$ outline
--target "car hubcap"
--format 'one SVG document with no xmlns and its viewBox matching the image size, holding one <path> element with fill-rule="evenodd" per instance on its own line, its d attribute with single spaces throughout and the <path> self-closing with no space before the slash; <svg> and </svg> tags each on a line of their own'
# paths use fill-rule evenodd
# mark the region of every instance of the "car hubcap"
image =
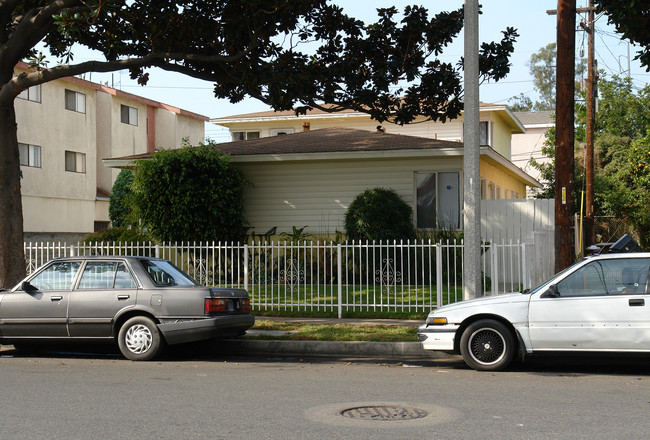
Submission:
<svg viewBox="0 0 650 440">
<path fill-rule="evenodd" d="M 136 354 L 141 354 L 146 352 L 152 346 L 153 335 L 147 326 L 140 324 L 132 326 L 128 329 L 125 338 L 125 344 L 130 351 Z"/>
<path fill-rule="evenodd" d="M 485 365 L 489 365 L 497 363 L 504 357 L 506 350 L 505 340 L 501 334 L 493 329 L 480 329 L 473 333 L 469 340 L 468 347 L 471 354 L 475 361 Z"/>
</svg>

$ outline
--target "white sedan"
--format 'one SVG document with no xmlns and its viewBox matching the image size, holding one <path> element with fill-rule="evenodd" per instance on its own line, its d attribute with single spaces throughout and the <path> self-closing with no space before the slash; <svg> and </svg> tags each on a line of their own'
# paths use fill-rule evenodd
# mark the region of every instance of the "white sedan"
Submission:
<svg viewBox="0 0 650 440">
<path fill-rule="evenodd" d="M 552 279 L 531 291 L 475 299 L 441 307 L 431 312 L 426 321 L 417 331 L 424 349 L 460 353 L 470 367 L 479 370 L 500 370 L 506 367 L 517 353 L 521 355 L 549 352 L 650 352 L 650 253 L 606 254 L 588 258 L 555 275 Z"/>
</svg>

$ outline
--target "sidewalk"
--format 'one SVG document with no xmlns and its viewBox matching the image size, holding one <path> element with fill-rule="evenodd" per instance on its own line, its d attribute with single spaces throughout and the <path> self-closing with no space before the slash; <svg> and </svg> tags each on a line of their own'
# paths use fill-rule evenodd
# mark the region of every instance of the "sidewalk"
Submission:
<svg viewBox="0 0 650 440">
<path fill-rule="evenodd" d="M 241 355 L 256 355 L 280 357 L 285 356 L 298 356 L 302 357 L 317 356 L 350 357 L 376 357 L 386 359 L 431 359 L 448 356 L 439 352 L 424 351 L 420 342 L 381 342 L 349 341 L 345 342 L 335 341 L 303 341 L 231 339 L 223 342 L 220 346 L 226 353 Z M 417 327 L 424 322 L 420 320 L 370 319 L 305 318 L 256 316 L 257 321 L 266 320 L 326 325 L 347 324 L 390 325 L 399 325 Z"/>
<path fill-rule="evenodd" d="M 411 320 L 389 319 L 356 319 L 344 318 L 340 319 L 336 318 L 314 318 L 290 317 L 255 316 L 256 321 L 260 321 L 267 320 L 271 321 L 298 322 L 308 324 L 327 325 L 346 324 L 355 325 L 359 324 L 374 325 L 390 325 L 405 326 L 418 327 L 422 324 L 424 324 L 424 320 Z"/>
</svg>

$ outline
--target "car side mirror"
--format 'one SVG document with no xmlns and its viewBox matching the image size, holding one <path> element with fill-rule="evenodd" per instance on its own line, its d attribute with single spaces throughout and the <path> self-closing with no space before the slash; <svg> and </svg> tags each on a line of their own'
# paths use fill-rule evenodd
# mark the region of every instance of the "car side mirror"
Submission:
<svg viewBox="0 0 650 440">
<path fill-rule="evenodd" d="M 544 298 L 549 297 L 553 298 L 560 297 L 560 293 L 558 289 L 556 284 L 550 284 L 547 291 L 541 296 Z"/>
<path fill-rule="evenodd" d="M 27 281 L 23 281 L 21 284 L 21 290 L 22 290 L 26 292 L 34 292 L 38 290 L 38 289 Z"/>
</svg>

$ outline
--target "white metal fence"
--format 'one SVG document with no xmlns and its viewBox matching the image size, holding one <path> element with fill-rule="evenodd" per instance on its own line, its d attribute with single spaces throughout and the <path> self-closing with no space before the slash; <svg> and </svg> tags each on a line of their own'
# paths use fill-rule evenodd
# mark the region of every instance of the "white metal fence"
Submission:
<svg viewBox="0 0 650 440">
<path fill-rule="evenodd" d="M 25 243 L 27 270 L 31 272 L 51 258 L 84 255 L 144 255 L 168 259 L 203 284 L 211 286 L 244 288 L 248 290 L 255 310 L 306 311 L 333 312 L 340 317 L 347 312 L 427 312 L 433 308 L 462 299 L 463 242 L 432 243 L 428 240 L 386 243 L 368 242 L 302 242 L 298 243 L 280 242 L 244 244 L 234 243 L 180 243 L 157 245 L 149 243 L 113 243 L 81 244 Z M 539 272 L 544 266 L 553 267 L 550 261 L 546 266 L 536 261 L 535 245 L 520 243 L 491 244 L 483 246 L 483 291 L 488 295 L 529 288 L 552 274 Z"/>
</svg>

